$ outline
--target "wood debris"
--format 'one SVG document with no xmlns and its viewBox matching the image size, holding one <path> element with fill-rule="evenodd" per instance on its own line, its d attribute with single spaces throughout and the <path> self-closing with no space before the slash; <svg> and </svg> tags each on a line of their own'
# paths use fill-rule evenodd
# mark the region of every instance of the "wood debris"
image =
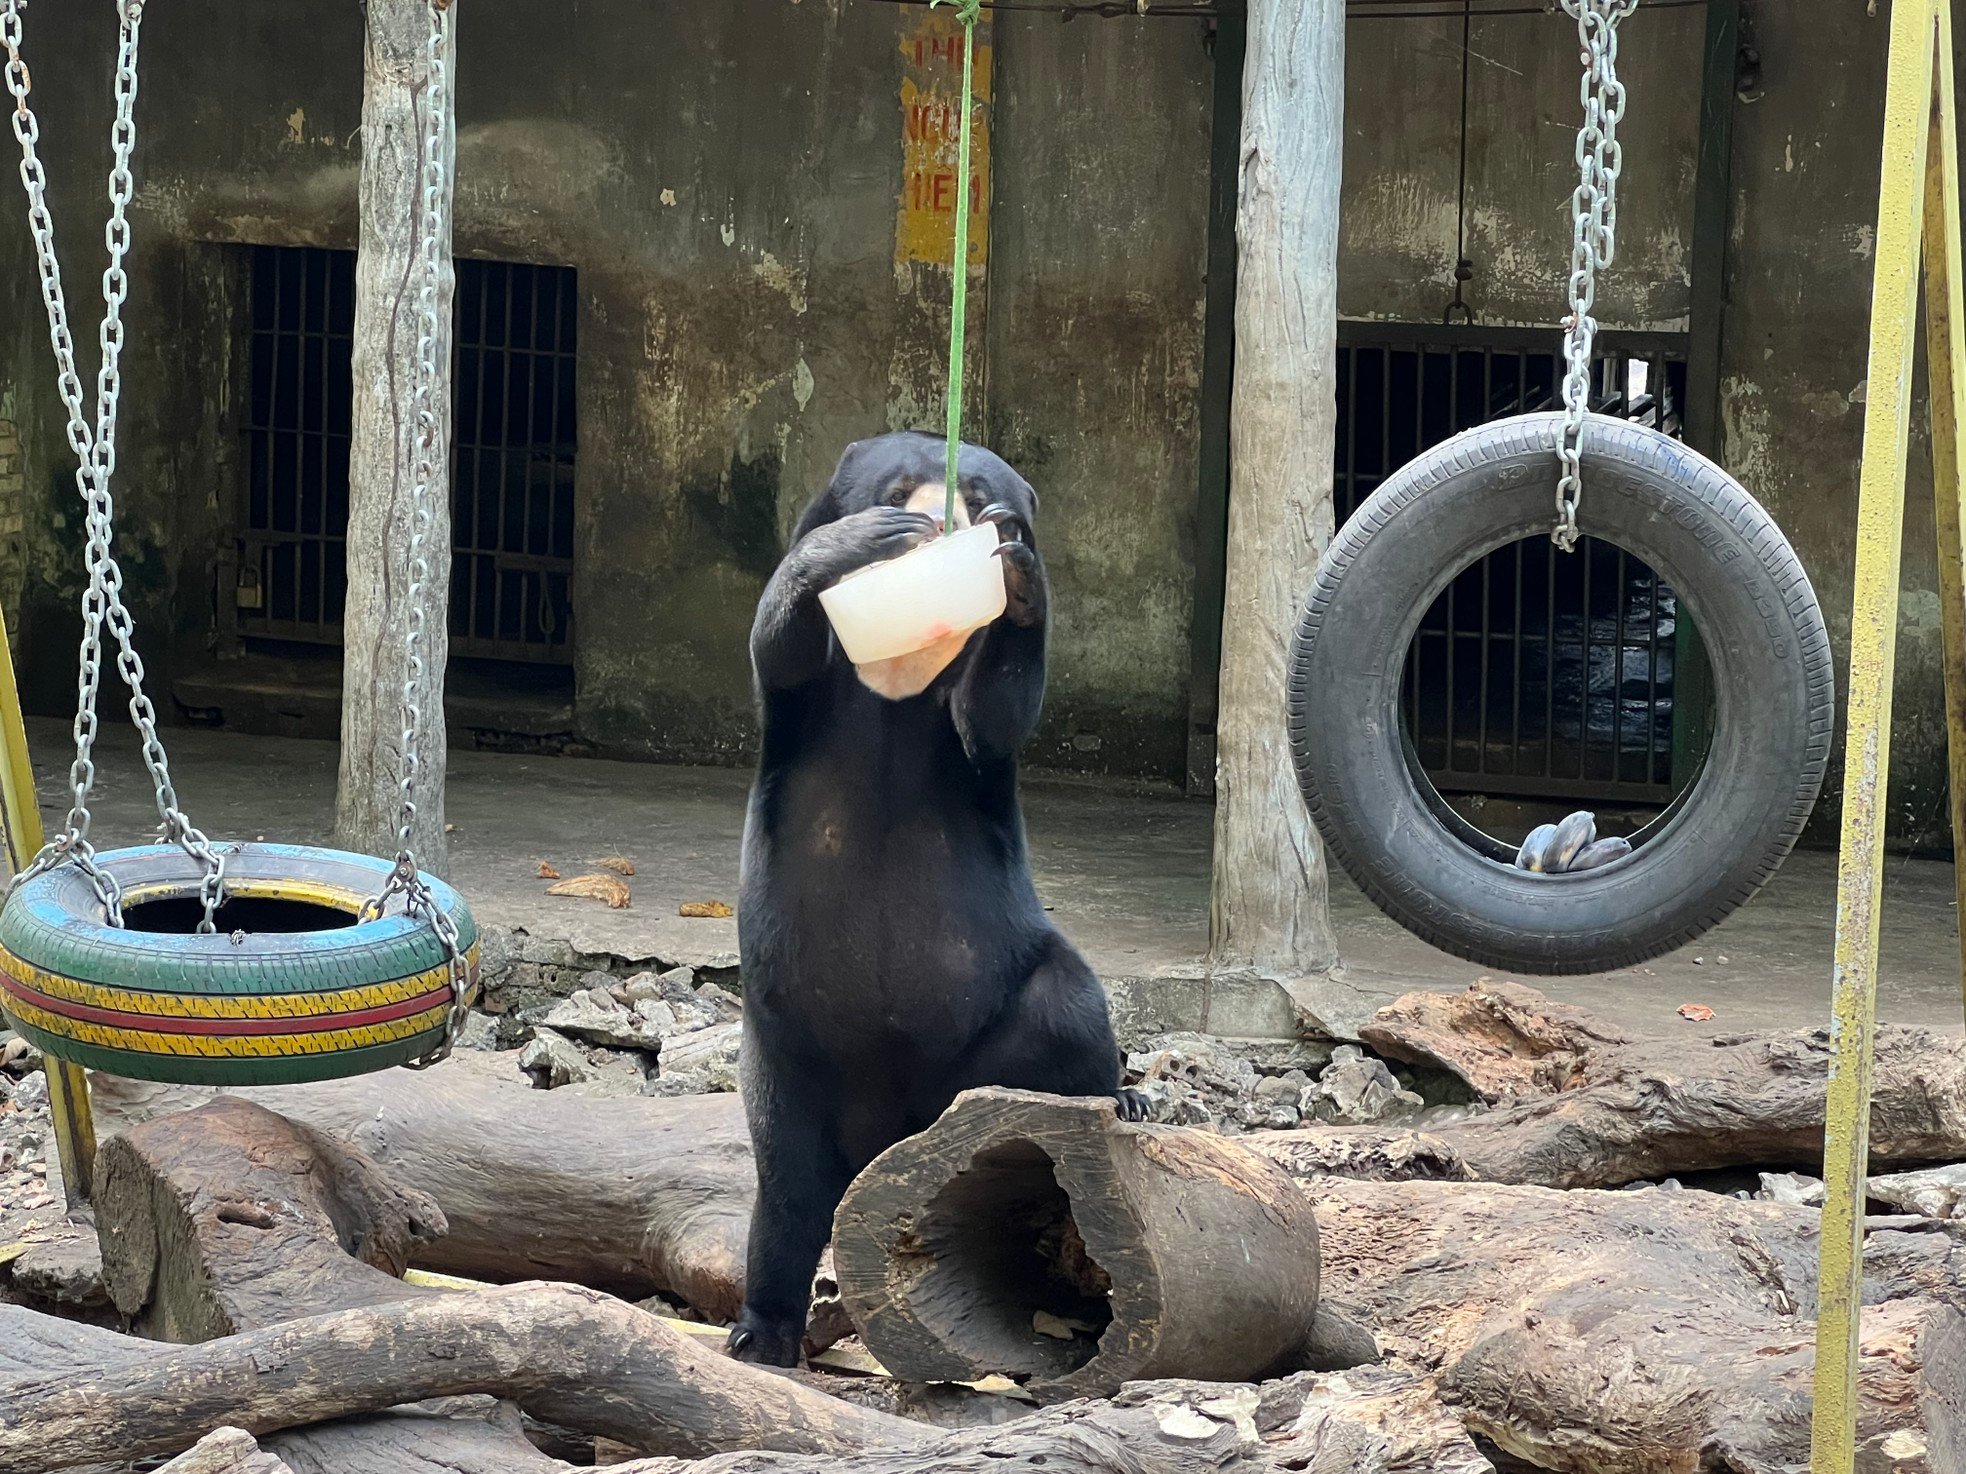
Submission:
<svg viewBox="0 0 1966 1474">
<path fill-rule="evenodd" d="M 546 895 L 595 899 L 604 901 L 610 909 L 626 909 L 630 904 L 631 890 L 622 879 L 613 874 L 594 872 L 559 881 L 547 887 Z"/>
</svg>

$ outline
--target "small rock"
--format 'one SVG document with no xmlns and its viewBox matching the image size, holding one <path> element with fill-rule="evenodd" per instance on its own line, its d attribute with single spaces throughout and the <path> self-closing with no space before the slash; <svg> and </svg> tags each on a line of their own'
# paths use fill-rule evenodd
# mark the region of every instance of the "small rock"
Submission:
<svg viewBox="0 0 1966 1474">
<path fill-rule="evenodd" d="M 734 1022 L 741 1019 L 742 1009 L 741 999 L 737 995 L 714 983 L 705 983 L 698 986 L 694 995 L 696 1001 L 711 1010 L 720 1022 Z"/>
<path fill-rule="evenodd" d="M 617 1048 L 654 1049 L 660 1046 L 662 1031 L 643 1015 L 624 1006 L 609 993 L 601 990 L 584 990 L 545 1008 L 528 1010 L 523 1017 L 534 1025 L 599 1044 Z"/>
<path fill-rule="evenodd" d="M 674 1006 L 659 998 L 644 997 L 635 1001 L 632 1006 L 634 1013 L 656 1031 L 659 1037 L 665 1037 L 678 1031 L 678 1021 Z"/>
<path fill-rule="evenodd" d="M 30 1297 L 59 1305 L 83 1308 L 100 1308 L 110 1304 L 103 1280 L 101 1254 L 98 1239 L 93 1233 L 65 1230 L 52 1238 L 34 1242 L 11 1264 L 12 1285 Z"/>
<path fill-rule="evenodd" d="M 537 1027 L 533 1038 L 520 1053 L 519 1068 L 530 1077 L 535 1088 L 552 1089 L 589 1079 L 589 1072 L 587 1057 L 566 1037 L 550 1028 Z"/>
<path fill-rule="evenodd" d="M 645 999 L 655 999 L 665 996 L 658 974 L 651 972 L 643 972 L 630 977 L 616 986 L 614 994 L 629 1006 Z"/>
<path fill-rule="evenodd" d="M 40 1050 L 24 1038 L 11 1033 L 0 1033 L 0 1071 L 13 1076 L 22 1076 L 41 1068 L 43 1056 Z"/>
<path fill-rule="evenodd" d="M 1759 1173 L 1760 1189 L 1752 1195 L 1758 1200 L 1803 1206 L 1821 1207 L 1825 1196 L 1825 1185 L 1822 1180 L 1796 1173 L 1764 1173 Z"/>
<path fill-rule="evenodd" d="M 1164 1436 L 1185 1442 L 1203 1441 L 1213 1437 L 1222 1425 L 1191 1408 L 1183 1406 L 1164 1410 L 1158 1414 L 1158 1425 Z"/>
<path fill-rule="evenodd" d="M 663 990 L 662 996 L 673 1001 L 689 1001 L 693 996 L 696 975 L 694 969 L 688 966 L 677 966 L 658 974 L 656 980 Z"/>
<path fill-rule="evenodd" d="M 24 1077 L 14 1089 L 12 1097 L 13 1104 L 22 1112 L 33 1112 L 46 1108 L 48 1101 L 46 1076 L 38 1071 Z"/>
<path fill-rule="evenodd" d="M 668 1096 L 734 1092 L 738 1087 L 738 1063 L 742 1026 L 732 1023 L 713 1025 L 673 1036 L 663 1042 L 658 1059 L 659 1074 L 643 1086 L 642 1095 Z"/>
<path fill-rule="evenodd" d="M 1953 1164 L 1929 1169 L 1870 1177 L 1867 1186 L 1868 1197 L 1903 1211 L 1937 1219 L 1966 1219 L 1966 1164 Z"/>
<path fill-rule="evenodd" d="M 605 1099 L 639 1095 L 653 1069 L 654 1056 L 636 1051 L 595 1050 L 588 1057 L 585 1078 L 577 1083 L 577 1093 L 585 1098 Z"/>
<path fill-rule="evenodd" d="M 1343 1124 L 1370 1124 L 1411 1120 L 1425 1108 L 1424 1098 L 1403 1088 L 1384 1063 L 1353 1045 L 1342 1045 L 1334 1049 L 1331 1063 L 1302 1095 L 1299 1108 L 1303 1115 L 1319 1121 Z"/>
<path fill-rule="evenodd" d="M 467 1017 L 457 1039 L 457 1047 L 483 1051 L 491 1051 L 497 1048 L 498 1020 L 492 1016 L 474 1009 Z"/>
</svg>

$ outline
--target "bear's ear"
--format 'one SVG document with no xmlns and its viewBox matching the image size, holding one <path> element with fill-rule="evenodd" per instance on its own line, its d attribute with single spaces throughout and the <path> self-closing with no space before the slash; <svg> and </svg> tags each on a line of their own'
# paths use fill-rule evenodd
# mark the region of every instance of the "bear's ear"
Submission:
<svg viewBox="0 0 1966 1474">
<path fill-rule="evenodd" d="M 846 501 L 853 483 L 860 477 L 860 466 L 870 442 L 857 440 L 847 446 L 828 485 L 806 508 L 795 527 L 792 540 L 795 544 L 817 528 L 838 520 L 846 513 Z"/>
</svg>

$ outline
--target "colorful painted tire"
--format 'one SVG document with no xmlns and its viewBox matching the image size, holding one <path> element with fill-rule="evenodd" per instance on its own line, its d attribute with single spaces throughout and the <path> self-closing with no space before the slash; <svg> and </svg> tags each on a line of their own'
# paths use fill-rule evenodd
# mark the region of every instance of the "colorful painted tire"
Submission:
<svg viewBox="0 0 1966 1474">
<path fill-rule="evenodd" d="M 60 867 L 17 886 L 0 912 L 0 1008 L 23 1036 L 53 1056 L 119 1076 L 174 1083 L 264 1085 L 345 1077 L 413 1062 L 428 1053 L 443 1035 L 451 1002 L 450 972 L 443 947 L 429 924 L 398 914 L 357 924 L 354 916 L 392 869 L 387 861 L 325 849 L 254 844 L 227 853 L 227 897 L 215 936 L 188 934 L 198 913 L 199 873 L 182 851 L 168 845 L 118 850 L 98 857 L 123 887 L 126 928 L 108 926 L 89 880 L 73 867 Z M 475 924 L 455 891 L 433 878 L 428 883 L 458 930 L 475 996 L 479 956 Z"/>
</svg>

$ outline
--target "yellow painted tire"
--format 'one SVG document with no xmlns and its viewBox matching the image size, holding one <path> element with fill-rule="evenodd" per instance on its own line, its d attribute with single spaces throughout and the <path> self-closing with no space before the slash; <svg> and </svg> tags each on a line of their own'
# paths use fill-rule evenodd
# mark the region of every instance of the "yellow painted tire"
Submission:
<svg viewBox="0 0 1966 1474">
<path fill-rule="evenodd" d="M 126 928 L 109 926 L 89 880 L 73 866 L 60 866 L 15 887 L 0 912 L 0 1008 L 24 1037 L 55 1057 L 125 1077 L 176 1083 L 255 1085 L 338 1078 L 409 1063 L 427 1054 L 443 1035 L 452 997 L 445 949 L 428 923 L 399 914 L 357 924 L 361 903 L 379 891 L 392 866 L 381 859 L 310 847 L 255 844 L 227 852 L 227 898 L 215 935 L 188 934 L 199 907 L 199 870 L 177 847 L 153 846 L 108 852 L 97 858 L 122 886 Z M 456 924 L 475 996 L 479 957 L 475 924 L 455 890 L 427 876 L 439 904 Z"/>
</svg>

